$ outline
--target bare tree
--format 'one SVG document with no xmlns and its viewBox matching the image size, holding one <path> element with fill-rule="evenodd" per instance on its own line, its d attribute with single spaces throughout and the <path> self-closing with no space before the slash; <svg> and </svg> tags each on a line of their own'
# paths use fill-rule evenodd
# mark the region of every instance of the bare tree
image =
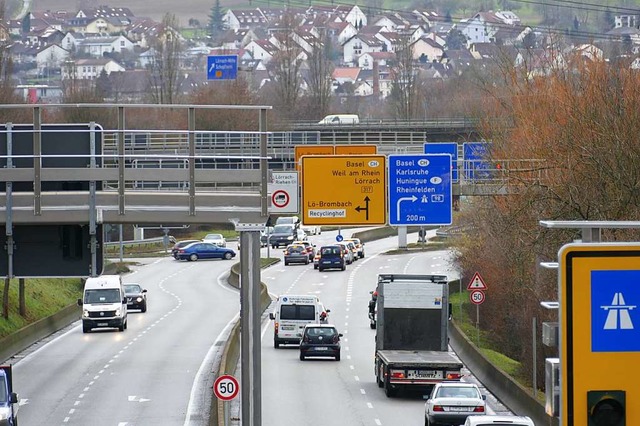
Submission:
<svg viewBox="0 0 640 426">
<path fill-rule="evenodd" d="M 399 43 L 396 50 L 396 63 L 392 71 L 392 77 L 390 99 L 390 105 L 395 116 L 402 119 L 411 119 L 417 115 L 419 103 L 418 97 L 419 89 L 419 75 L 414 64 L 413 53 L 413 46 L 409 34 L 401 34 Z"/>
<path fill-rule="evenodd" d="M 307 83 L 309 90 L 310 104 L 315 106 L 314 114 L 318 117 L 324 117 L 328 112 L 330 107 L 332 94 L 332 74 L 334 67 L 330 57 L 330 45 L 329 40 L 323 28 L 319 38 L 314 39 L 312 46 L 313 50 L 307 62 L 309 67 L 307 78 Z"/>
<path fill-rule="evenodd" d="M 272 79 L 276 98 L 274 103 L 281 110 L 282 114 L 290 118 L 296 116 L 296 108 L 301 95 L 301 88 L 303 80 L 301 74 L 301 68 L 304 58 L 304 54 L 303 50 L 295 40 L 294 33 L 294 29 L 297 25 L 295 18 L 292 14 L 285 14 L 280 22 L 280 31 L 276 34 L 279 50 L 268 64 L 268 68 Z"/>
<path fill-rule="evenodd" d="M 150 96 L 153 102 L 161 104 L 171 104 L 177 102 L 179 94 L 179 85 L 178 80 L 180 69 L 180 57 L 183 49 L 181 39 L 177 29 L 179 25 L 177 18 L 172 14 L 167 13 L 164 17 L 162 23 L 162 31 L 150 42 L 150 46 L 153 50 L 154 54 L 148 66 L 148 70 L 150 91 Z"/>
</svg>

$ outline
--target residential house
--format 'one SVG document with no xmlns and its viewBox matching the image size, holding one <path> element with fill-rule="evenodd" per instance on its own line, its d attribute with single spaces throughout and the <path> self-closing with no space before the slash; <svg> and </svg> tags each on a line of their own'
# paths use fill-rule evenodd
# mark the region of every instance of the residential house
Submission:
<svg viewBox="0 0 640 426">
<path fill-rule="evenodd" d="M 628 39 L 631 43 L 631 53 L 640 53 L 640 29 L 632 27 L 628 27 L 622 26 L 623 27 L 618 27 L 611 30 L 606 33 L 609 36 L 613 36 L 620 40 L 620 44 L 623 40 Z"/>
<path fill-rule="evenodd" d="M 246 28 L 241 28 L 243 29 L 231 30 L 226 31 L 222 38 L 222 47 L 228 49 L 237 49 L 242 48 L 252 41 L 258 39 L 258 38 L 254 31 L 250 29 Z"/>
<path fill-rule="evenodd" d="M 122 53 L 124 50 L 133 51 L 134 47 L 133 42 L 123 35 L 111 37 L 102 37 L 86 38 L 77 42 L 76 49 L 79 52 L 87 53 L 93 57 L 101 57 L 106 54 L 117 53 Z"/>
<path fill-rule="evenodd" d="M 116 34 L 126 31 L 131 24 L 131 19 L 122 17 L 74 17 L 69 20 L 67 28 L 77 32 L 88 33 L 111 34 Z"/>
<path fill-rule="evenodd" d="M 474 57 L 468 49 L 460 49 L 458 50 L 446 50 L 443 59 L 443 63 L 447 65 L 453 74 L 457 75 L 461 75 L 462 73 L 473 65 L 476 59 Z"/>
<path fill-rule="evenodd" d="M 262 39 L 260 40 L 254 40 L 245 46 L 245 50 L 251 53 L 252 58 L 260 60 L 265 64 L 267 64 L 279 50 L 271 41 Z"/>
<path fill-rule="evenodd" d="M 351 24 L 347 22 L 342 22 L 338 23 L 327 23 L 325 28 L 329 37 L 336 41 L 338 45 L 342 45 L 349 39 L 357 34 L 358 30 Z"/>
<path fill-rule="evenodd" d="M 527 33 L 531 31 L 530 27 L 518 25 L 512 26 L 503 26 L 498 29 L 494 35 L 494 43 L 507 46 L 521 45 L 524 38 Z"/>
<path fill-rule="evenodd" d="M 382 65 L 378 67 L 378 74 L 376 77 L 373 70 L 362 70 L 358 76 L 358 80 L 366 83 L 371 89 L 370 95 L 374 96 L 378 99 L 383 99 L 389 96 L 391 92 L 392 82 L 390 68 L 387 66 Z M 360 86 L 355 88 L 359 94 L 365 92 L 365 87 Z M 370 94 L 366 94 L 363 96 L 367 96 Z"/>
<path fill-rule="evenodd" d="M 50 45 L 44 46 L 38 49 L 36 53 L 36 61 L 38 72 L 42 73 L 46 70 L 60 69 L 63 63 L 68 59 L 70 52 L 56 44 L 52 44 Z"/>
<path fill-rule="evenodd" d="M 358 57 L 358 67 L 363 70 L 372 70 L 374 62 L 376 62 L 381 66 L 386 66 L 395 60 L 396 56 L 394 52 L 367 52 Z"/>
<path fill-rule="evenodd" d="M 460 23 L 459 29 L 466 37 L 469 45 L 476 43 L 486 43 L 495 42 L 495 34 L 500 28 L 506 25 L 504 21 L 493 12 L 479 12 L 468 20 Z"/>
<path fill-rule="evenodd" d="M 18 66 L 22 69 L 36 68 L 36 58 L 38 51 L 41 47 L 39 44 L 34 46 L 29 44 L 19 43 L 15 43 L 10 46 L 10 53 L 11 59 L 14 65 Z"/>
<path fill-rule="evenodd" d="M 640 25 L 640 15 L 616 15 L 614 18 L 614 28 L 628 27 L 631 28 L 638 28 Z"/>
<path fill-rule="evenodd" d="M 396 32 L 400 29 L 404 29 L 406 24 L 407 23 L 397 16 L 391 13 L 386 14 L 382 15 L 376 19 L 371 21 L 371 25 L 375 26 L 382 27 L 384 32 Z"/>
<path fill-rule="evenodd" d="M 593 62 L 599 62 L 604 60 L 604 54 L 603 50 L 592 44 L 582 44 L 573 48 L 573 52 L 581 57 Z"/>
<path fill-rule="evenodd" d="M 83 80 L 93 80 L 98 78 L 104 70 L 108 76 L 113 72 L 120 72 L 125 71 L 124 67 L 113 60 L 108 58 L 93 58 L 91 59 L 79 59 L 71 62 L 63 68 L 62 77 L 63 79 L 72 78 Z"/>
<path fill-rule="evenodd" d="M 440 62 L 444 54 L 444 48 L 434 40 L 426 36 L 423 36 L 412 44 L 413 58 L 423 63 L 430 62 Z"/>
<path fill-rule="evenodd" d="M 345 83 L 350 83 L 354 84 L 358 80 L 358 76 L 361 71 L 360 68 L 352 67 L 337 67 L 333 69 L 332 78 L 335 84 L 341 85 Z"/>
<path fill-rule="evenodd" d="M 318 16 L 328 16 L 330 21 L 335 22 L 347 22 L 354 26 L 357 29 L 361 28 L 367 25 L 368 19 L 365 13 L 356 5 L 330 5 L 312 5 L 305 11 L 305 15 L 314 18 Z"/>
<path fill-rule="evenodd" d="M 381 52 L 384 48 L 384 43 L 375 36 L 367 34 L 357 34 L 343 44 L 343 60 L 345 64 L 350 64 L 355 62 L 360 55 L 369 52 Z"/>
<path fill-rule="evenodd" d="M 228 29 L 233 30 L 238 30 L 242 28 L 247 28 L 266 27 L 269 21 L 259 7 L 255 9 L 250 9 L 246 10 L 238 9 L 230 9 L 223 15 L 222 19 Z"/>
<path fill-rule="evenodd" d="M 409 34 L 404 34 L 396 32 L 383 32 L 385 31 L 379 33 L 374 36 L 384 43 L 385 47 L 383 50 L 393 52 L 395 52 L 399 49 L 405 44 L 412 41 Z"/>
<path fill-rule="evenodd" d="M 566 69 L 567 65 L 565 58 L 560 52 L 546 49 L 529 49 L 518 51 L 513 62 L 516 67 L 525 68 L 528 78 L 542 77 L 550 75 L 552 72 L 563 69 Z"/>
<path fill-rule="evenodd" d="M 132 24 L 127 31 L 127 37 L 135 44 L 142 48 L 146 48 L 150 47 L 151 40 L 156 38 L 163 32 L 163 25 L 149 18 L 137 18 L 133 20 Z"/>
</svg>

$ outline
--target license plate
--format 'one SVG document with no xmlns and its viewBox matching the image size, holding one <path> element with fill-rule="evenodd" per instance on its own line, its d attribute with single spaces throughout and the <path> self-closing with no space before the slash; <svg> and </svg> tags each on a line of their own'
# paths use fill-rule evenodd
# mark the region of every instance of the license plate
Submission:
<svg viewBox="0 0 640 426">
<path fill-rule="evenodd" d="M 293 326 L 288 326 L 284 325 L 280 327 L 283 329 L 281 330 L 293 330 L 296 328 Z"/>
<path fill-rule="evenodd" d="M 470 411 L 468 407 L 457 407 L 453 406 L 455 407 L 449 407 L 449 410 L 452 411 L 459 412 Z"/>
<path fill-rule="evenodd" d="M 425 379 L 443 379 L 443 371 L 427 370 L 408 370 L 408 378 Z"/>
<path fill-rule="evenodd" d="M 329 349 L 326 347 L 317 347 L 313 349 L 319 351 L 325 351 Z"/>
<path fill-rule="evenodd" d="M 105 327 L 108 326 L 108 323 L 104 322 L 105 323 L 97 323 L 97 326 L 101 326 Z"/>
</svg>

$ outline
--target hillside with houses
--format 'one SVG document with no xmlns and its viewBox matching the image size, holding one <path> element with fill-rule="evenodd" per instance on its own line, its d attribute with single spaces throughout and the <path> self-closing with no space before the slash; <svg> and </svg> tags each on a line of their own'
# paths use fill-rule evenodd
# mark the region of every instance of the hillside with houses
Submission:
<svg viewBox="0 0 640 426">
<path fill-rule="evenodd" d="M 200 37 L 170 25 L 172 21 L 158 22 L 148 18 L 135 16 L 127 7 L 104 6 L 73 11 L 32 11 L 22 19 L 1 22 L 0 29 L 4 68 L 11 70 L 11 82 L 22 99 L 29 102 L 62 102 L 70 86 L 94 89 L 105 102 L 155 102 L 149 96 L 163 79 L 171 78 L 172 102 L 181 102 L 221 82 L 207 80 L 207 57 L 213 55 L 238 55 L 239 75 L 255 95 L 276 96 L 286 76 L 296 97 L 310 96 L 323 103 L 322 110 L 355 109 L 365 101 L 375 103 L 393 98 L 395 92 L 421 87 L 422 94 L 475 68 L 487 67 L 499 61 L 513 67 L 524 67 L 530 77 L 545 76 L 552 67 L 566 66 L 568 56 L 577 56 L 586 61 L 612 61 L 623 56 L 630 67 L 638 68 L 640 62 L 636 58 L 640 45 L 639 17 L 631 15 L 616 16 L 614 26 L 598 37 L 572 37 L 564 32 L 524 25 L 515 13 L 510 11 L 478 11 L 457 22 L 430 10 L 390 11 L 370 17 L 358 6 L 333 5 L 321 6 L 314 5 L 304 8 L 263 8 L 220 11 L 220 22 L 208 24 L 212 31 L 203 31 Z M 399 111 L 399 115 L 427 114 L 420 101 L 411 111 Z M 170 66 L 174 69 L 170 76 L 155 73 Z M 162 64 L 170 53 L 176 60 Z"/>
</svg>

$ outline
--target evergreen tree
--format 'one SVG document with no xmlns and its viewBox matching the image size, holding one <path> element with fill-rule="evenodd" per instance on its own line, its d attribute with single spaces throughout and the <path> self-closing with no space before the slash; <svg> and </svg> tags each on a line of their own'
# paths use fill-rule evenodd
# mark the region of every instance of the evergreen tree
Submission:
<svg viewBox="0 0 640 426">
<path fill-rule="evenodd" d="M 22 32 L 23 34 L 30 33 L 31 21 L 31 14 L 30 12 L 26 14 L 22 20 Z"/>
<path fill-rule="evenodd" d="M 219 36 L 222 32 L 226 30 L 226 25 L 223 20 L 223 16 L 222 9 L 220 4 L 220 0 L 215 0 L 215 3 L 211 10 L 211 14 L 209 15 L 208 32 L 212 39 L 214 39 Z"/>
</svg>

